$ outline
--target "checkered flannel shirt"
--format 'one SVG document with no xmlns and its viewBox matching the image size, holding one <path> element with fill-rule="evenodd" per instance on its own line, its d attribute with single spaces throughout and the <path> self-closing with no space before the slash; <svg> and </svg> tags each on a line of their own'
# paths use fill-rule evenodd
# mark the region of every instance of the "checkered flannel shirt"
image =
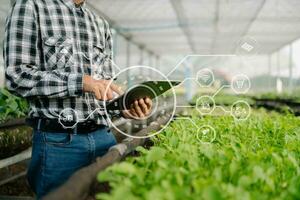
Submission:
<svg viewBox="0 0 300 200">
<path fill-rule="evenodd" d="M 28 99 L 30 106 L 29 117 L 57 119 L 62 111 L 69 108 L 76 110 L 79 120 L 87 119 L 96 121 L 99 124 L 107 125 L 107 117 L 102 108 L 103 102 L 97 101 L 93 94 L 83 92 L 83 85 L 82 80 L 84 73 L 99 79 L 110 79 L 113 77 L 112 50 L 112 34 L 106 21 L 89 10 L 85 4 L 76 7 L 72 0 L 17 0 L 12 9 L 6 21 L 4 48 L 4 56 L 6 71 L 7 88 L 14 93 Z M 121 113 L 118 111 L 110 114 L 115 116 Z"/>
</svg>

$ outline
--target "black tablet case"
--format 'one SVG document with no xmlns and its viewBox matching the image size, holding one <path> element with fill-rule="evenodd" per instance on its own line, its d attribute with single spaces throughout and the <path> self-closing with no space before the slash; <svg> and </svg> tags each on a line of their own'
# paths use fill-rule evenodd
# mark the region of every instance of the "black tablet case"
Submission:
<svg viewBox="0 0 300 200">
<path fill-rule="evenodd" d="M 135 100 L 148 97 L 149 98 L 153 99 L 161 95 L 173 87 L 178 85 L 182 82 L 178 81 L 147 81 L 145 82 L 144 82 L 134 86 L 123 94 L 115 99 L 114 99 L 106 104 L 106 109 L 109 110 L 126 110 L 130 108 L 130 106 Z"/>
</svg>

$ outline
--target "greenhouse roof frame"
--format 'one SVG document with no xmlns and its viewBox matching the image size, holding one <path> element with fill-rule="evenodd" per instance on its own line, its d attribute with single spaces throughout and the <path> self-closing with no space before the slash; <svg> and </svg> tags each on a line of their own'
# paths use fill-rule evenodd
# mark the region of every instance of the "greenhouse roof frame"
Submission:
<svg viewBox="0 0 300 200">
<path fill-rule="evenodd" d="M 176 13 L 177 22 L 179 27 L 181 27 L 182 30 L 186 38 L 192 52 L 194 53 L 196 52 L 194 44 L 192 40 L 192 38 L 190 30 L 188 26 L 185 26 L 183 25 L 188 23 L 188 19 L 186 18 L 185 13 L 181 10 L 183 10 L 182 1 L 183 0 L 170 0 L 171 3 L 175 13 Z"/>
<path fill-rule="evenodd" d="M 186 55 L 194 53 L 201 54 L 230 54 L 234 53 L 240 39 L 246 36 L 253 38 L 261 45 L 260 54 L 270 54 L 300 37 L 300 14 L 296 11 L 300 9 L 300 2 L 297 0 L 187 0 L 183 1 L 179 0 L 155 0 L 157 1 L 145 0 L 141 1 L 135 0 L 117 0 L 113 1 L 107 0 L 90 0 L 89 4 L 94 7 L 109 20 L 117 24 L 116 29 L 121 33 L 126 35 L 130 34 L 136 43 L 142 44 L 157 55 Z"/>
<path fill-rule="evenodd" d="M 111 28 L 112 28 L 121 36 L 125 39 L 138 47 L 138 48 L 149 52 L 149 53 L 154 55 L 157 56 L 154 52 L 149 49 L 145 48 L 145 46 L 144 44 L 140 42 L 136 42 L 133 37 L 130 33 L 124 33 L 119 31 L 119 27 L 120 27 L 117 23 L 105 14 L 100 10 L 96 8 L 91 4 L 88 2 L 87 1 L 87 5 L 94 11 L 99 14 L 106 19 L 109 24 L 110 24 Z"/>
</svg>

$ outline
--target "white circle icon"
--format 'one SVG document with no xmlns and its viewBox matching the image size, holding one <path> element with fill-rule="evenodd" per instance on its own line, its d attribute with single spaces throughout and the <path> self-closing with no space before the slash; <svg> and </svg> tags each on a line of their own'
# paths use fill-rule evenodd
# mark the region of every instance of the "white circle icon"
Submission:
<svg viewBox="0 0 300 200">
<path fill-rule="evenodd" d="M 251 87 L 251 83 L 249 78 L 247 78 L 249 77 L 243 74 L 239 74 L 241 75 L 237 75 L 233 77 L 231 83 L 231 87 L 234 92 L 238 94 L 243 94 L 247 93 L 250 89 Z"/>
<path fill-rule="evenodd" d="M 197 139 L 202 143 L 211 143 L 215 141 L 216 137 L 216 132 L 214 128 L 212 126 L 208 125 L 204 125 L 200 127 L 197 132 Z"/>
<path fill-rule="evenodd" d="M 243 121 L 248 119 L 251 113 L 251 108 L 249 104 L 245 101 L 243 101 L 241 100 L 236 102 L 232 105 L 231 110 L 231 114 L 234 118 L 234 119 L 239 121 Z"/>
<path fill-rule="evenodd" d="M 124 84 L 125 82 L 127 89 L 127 94 L 125 97 L 123 102 L 119 102 L 125 107 L 129 107 L 126 105 L 126 98 L 130 99 L 130 91 L 137 85 L 148 80 L 150 80 L 149 77 L 155 77 L 156 80 L 162 80 L 167 81 L 167 85 L 165 87 L 170 88 L 170 97 L 164 94 L 158 97 L 152 99 L 153 103 L 153 109 L 151 113 L 147 118 L 149 124 L 156 119 L 150 116 L 154 114 L 154 113 L 158 113 L 164 115 L 169 111 L 171 111 L 167 121 L 161 127 L 158 131 L 154 131 L 150 134 L 145 136 L 137 136 L 127 133 L 119 127 L 118 128 L 117 122 L 113 121 L 110 117 L 109 112 L 107 109 L 106 102 L 104 102 L 105 113 L 108 117 L 107 120 L 115 130 L 124 135 L 128 137 L 135 138 L 148 138 L 154 136 L 158 134 L 166 128 L 172 120 L 173 116 L 175 115 L 176 105 L 176 94 L 171 81 L 166 77 L 163 73 L 156 69 L 148 66 L 133 66 L 124 69 L 120 71 L 114 76 L 112 80 L 122 81 L 118 84 Z M 136 121 L 134 127 L 138 129 L 140 128 L 144 128 L 147 126 L 143 123 L 146 118 L 139 118 L 133 117 Z M 163 86 L 159 86 L 159 81 L 153 83 L 157 85 L 158 90 L 164 91 Z M 149 89 L 153 95 L 151 96 L 157 96 L 155 91 L 143 85 L 144 89 Z M 111 80 L 106 89 L 106 94 L 112 82 Z M 146 75 L 141 75 L 141 70 L 144 73 L 142 73 Z"/>
<path fill-rule="evenodd" d="M 71 108 L 66 108 L 61 111 L 59 115 L 59 123 L 64 127 L 62 128 L 68 129 L 72 129 L 77 125 L 78 121 L 78 115 L 77 111 Z"/>
<path fill-rule="evenodd" d="M 214 99 L 210 96 L 201 96 L 201 97 L 197 99 L 196 106 L 196 108 L 200 114 L 205 115 L 211 114 L 214 110 L 216 106 L 215 103 Z"/>
<path fill-rule="evenodd" d="M 213 72 L 210 69 L 206 68 L 204 69 L 203 69 L 199 71 L 198 70 L 197 76 L 197 80 L 200 86 L 203 87 L 209 87 L 213 84 L 215 80 Z"/>
</svg>

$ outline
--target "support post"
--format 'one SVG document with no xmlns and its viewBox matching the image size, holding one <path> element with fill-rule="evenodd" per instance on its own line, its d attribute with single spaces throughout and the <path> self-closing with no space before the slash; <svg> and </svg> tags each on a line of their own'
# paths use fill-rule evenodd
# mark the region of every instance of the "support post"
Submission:
<svg viewBox="0 0 300 200">
<path fill-rule="evenodd" d="M 126 41 L 127 44 L 126 49 L 126 66 L 127 68 L 130 67 L 131 59 L 130 61 L 131 55 L 131 46 L 130 41 L 128 38 Z M 126 72 L 127 85 L 128 87 L 129 88 L 131 84 L 130 81 L 130 73 L 128 69 Z"/>
<path fill-rule="evenodd" d="M 16 0 L 10 0 L 11 7 L 12 5 L 13 7 L 13 3 L 14 4 Z"/>
<path fill-rule="evenodd" d="M 292 93 L 293 87 L 293 46 L 291 43 L 289 46 L 289 92 Z"/>
<path fill-rule="evenodd" d="M 268 78 L 269 82 L 268 80 L 269 85 L 269 89 L 273 88 L 272 87 L 272 58 L 270 53 L 268 56 L 267 54 L 268 60 L 268 76 L 269 76 Z"/>
<path fill-rule="evenodd" d="M 191 101 L 195 93 L 193 85 L 193 81 L 190 79 L 188 79 L 185 83 L 185 93 L 186 101 Z M 185 61 L 184 64 L 184 74 L 185 78 L 188 78 L 193 77 L 193 66 L 190 61 Z"/>
<path fill-rule="evenodd" d="M 276 86 L 276 90 L 278 94 L 281 94 L 283 91 L 283 83 L 280 77 L 280 49 L 277 53 L 277 75 Z"/>
<path fill-rule="evenodd" d="M 277 64 L 276 62 L 277 68 L 277 72 L 276 75 L 278 79 L 280 76 L 280 49 L 277 53 Z"/>
<path fill-rule="evenodd" d="M 153 65 L 152 58 L 152 54 L 153 53 L 149 52 L 148 51 L 149 61 L 148 63 L 150 68 L 155 68 Z M 152 70 L 151 69 L 150 76 L 152 79 L 154 74 Z"/>
<path fill-rule="evenodd" d="M 157 70 L 160 70 L 160 57 L 156 55 L 155 58 L 155 66 Z"/>
<path fill-rule="evenodd" d="M 267 55 L 268 59 L 268 75 L 271 76 L 272 72 L 271 59 L 271 55 L 269 55 L 271 54 Z"/>
<path fill-rule="evenodd" d="M 144 48 L 142 47 L 140 47 L 140 63 L 139 63 L 141 66 L 144 65 Z M 140 75 L 143 75 L 143 68 L 140 68 Z"/>
</svg>

